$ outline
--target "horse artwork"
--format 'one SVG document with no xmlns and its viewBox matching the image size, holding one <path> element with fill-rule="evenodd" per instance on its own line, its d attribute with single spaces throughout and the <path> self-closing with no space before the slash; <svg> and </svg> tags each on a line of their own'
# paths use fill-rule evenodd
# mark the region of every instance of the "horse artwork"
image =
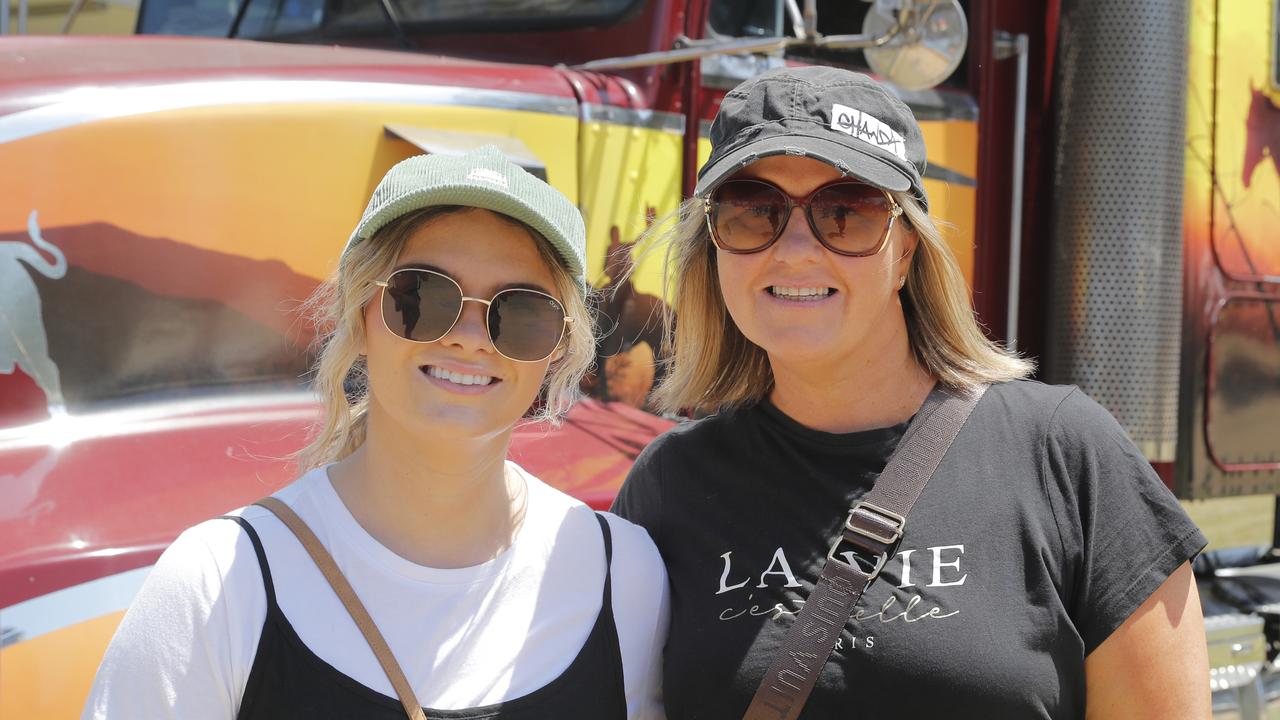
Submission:
<svg viewBox="0 0 1280 720">
<path fill-rule="evenodd" d="M 11 374 L 18 368 L 31 377 L 44 392 L 50 413 L 56 414 L 66 411 L 58 367 L 50 357 L 40 298 L 36 285 L 27 268 L 53 280 L 61 279 L 68 272 L 66 259 L 60 248 L 43 239 L 36 210 L 29 214 L 27 230 L 32 245 L 14 241 L 0 242 L 0 373 Z M 47 261 L 40 251 L 48 253 L 54 261 Z"/>
<path fill-rule="evenodd" d="M 615 224 L 610 231 L 610 240 L 605 257 L 605 272 L 609 279 L 600 289 L 602 299 L 597 309 L 597 357 L 595 374 L 585 381 L 584 390 L 595 399 L 622 402 L 637 408 L 645 407 L 648 395 L 660 378 L 662 337 L 663 299 L 644 293 L 635 287 L 631 276 L 634 263 L 631 244 L 622 243 L 619 229 Z M 649 218 L 655 213 L 650 209 Z"/>
<path fill-rule="evenodd" d="M 1250 186 L 1255 169 L 1262 163 L 1265 157 L 1270 156 L 1273 163 L 1279 162 L 1280 152 L 1280 111 L 1265 92 L 1251 88 L 1252 97 L 1246 123 L 1246 138 L 1242 177 L 1242 181 L 1245 188 Z"/>
</svg>

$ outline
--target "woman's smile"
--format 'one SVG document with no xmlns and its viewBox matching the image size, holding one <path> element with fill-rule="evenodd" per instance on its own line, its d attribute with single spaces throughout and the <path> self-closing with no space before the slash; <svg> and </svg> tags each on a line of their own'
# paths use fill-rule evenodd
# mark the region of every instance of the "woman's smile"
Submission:
<svg viewBox="0 0 1280 720">
<path fill-rule="evenodd" d="M 764 291 L 773 299 L 778 301 L 785 307 L 818 305 L 833 299 L 837 292 L 835 288 L 818 285 L 797 286 L 793 285 L 771 285 Z"/>
<path fill-rule="evenodd" d="M 442 364 L 425 364 L 418 368 L 429 383 L 448 392 L 466 395 L 481 395 L 495 390 L 502 383 L 501 379 L 480 369 Z"/>
</svg>

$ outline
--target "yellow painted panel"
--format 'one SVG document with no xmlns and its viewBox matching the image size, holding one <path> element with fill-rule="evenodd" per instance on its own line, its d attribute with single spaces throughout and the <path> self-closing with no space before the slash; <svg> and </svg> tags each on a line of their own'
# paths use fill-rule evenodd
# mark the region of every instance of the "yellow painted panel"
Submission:
<svg viewBox="0 0 1280 720">
<path fill-rule="evenodd" d="M 959 120 L 942 120 L 940 121 L 927 121 L 920 123 L 925 142 L 929 164 L 940 166 L 972 178 L 977 174 L 977 123 L 973 121 Z"/>
<path fill-rule="evenodd" d="M 86 35 L 133 35 L 139 11 L 138 0 L 90 0 L 77 15 L 69 34 Z M 60 34 L 62 26 L 73 4 L 70 0 L 30 0 L 27 34 L 34 35 Z M 11 33 L 17 30 L 18 1 L 9 2 Z"/>
<path fill-rule="evenodd" d="M 966 279 L 972 287 L 973 278 L 976 213 L 976 187 L 925 179 L 925 188 L 930 200 L 930 214 L 937 222 L 954 254 Z M 976 121 L 927 121 L 921 123 L 930 164 L 976 179 L 977 161 L 978 128 Z"/>
<path fill-rule="evenodd" d="M 326 277 L 378 180 L 393 163 L 420 151 L 404 141 L 386 137 L 382 125 L 392 123 L 518 137 L 546 163 L 549 180 L 572 199 L 577 200 L 577 169 L 574 148 L 578 122 L 575 117 L 471 107 L 334 103 L 210 107 L 160 112 L 84 124 L 0 145 L 0 165 L 10 170 L 0 174 L 0 232 L 22 232 L 31 209 L 39 210 L 44 228 L 97 222 L 108 223 L 141 235 L 172 238 L 186 244 L 261 260 L 280 259 L 297 271 L 318 278 Z"/>
<path fill-rule="evenodd" d="M 1186 136 L 1184 188 L 1184 223 L 1189 233 L 1194 228 L 1200 243 L 1204 242 L 1208 228 L 1212 186 L 1214 59 L 1214 43 L 1216 32 L 1216 0 L 1191 0 L 1189 11 Z"/>
<path fill-rule="evenodd" d="M 101 658 L 124 613 L 119 611 L 50 632 L 0 650 L 0 719 L 37 718 L 44 720 L 70 720 L 79 717 Z"/>
<path fill-rule="evenodd" d="M 1240 0 L 1218 4 L 1217 29 L 1217 73 L 1214 90 L 1214 180 L 1217 184 L 1213 239 L 1219 262 L 1226 272 L 1241 275 L 1262 274 L 1280 276 L 1280 243 L 1273 242 L 1274 230 L 1280 223 L 1280 157 L 1275 156 L 1276 128 L 1280 123 L 1280 90 L 1270 86 L 1274 3 L 1269 0 Z"/>
<path fill-rule="evenodd" d="M 582 182 L 580 205 L 586 219 L 588 244 L 588 279 L 593 285 L 602 286 L 606 275 L 605 256 L 609 251 L 615 227 L 620 243 L 633 243 L 654 218 L 662 218 L 675 211 L 680 201 L 680 185 L 682 136 L 669 132 L 601 123 L 592 123 L 584 129 L 581 154 Z M 633 248 L 633 258 L 639 261 L 633 279 L 636 289 L 645 294 L 660 295 L 663 254 L 660 249 Z"/>
</svg>

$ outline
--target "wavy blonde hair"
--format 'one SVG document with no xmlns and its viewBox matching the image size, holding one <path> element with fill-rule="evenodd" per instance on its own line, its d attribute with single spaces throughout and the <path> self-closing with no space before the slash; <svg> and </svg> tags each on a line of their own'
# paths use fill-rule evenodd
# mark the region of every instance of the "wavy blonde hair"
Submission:
<svg viewBox="0 0 1280 720">
<path fill-rule="evenodd" d="M 663 412 L 715 412 L 760 402 L 773 387 L 773 375 L 766 352 L 743 335 L 729 315 L 720 291 L 714 247 L 706 225 L 702 197 L 689 199 L 662 223 L 656 224 L 642 241 L 655 247 L 667 242 L 663 282 L 671 302 L 664 318 L 664 353 L 667 357 L 667 374 L 651 396 L 656 407 Z M 918 242 L 901 297 L 911 350 L 923 367 L 943 384 L 957 389 L 1025 377 L 1033 371 L 1033 364 L 995 344 L 984 335 L 975 318 L 967 285 L 955 258 L 936 224 L 916 199 L 905 193 L 890 193 L 903 208 L 906 219 Z"/>
<path fill-rule="evenodd" d="M 471 209 L 467 206 L 434 206 L 403 215 L 344 253 L 334 274 L 316 290 L 303 307 L 316 327 L 318 354 L 312 383 L 322 402 L 323 416 L 309 445 L 294 456 L 303 471 L 347 457 L 365 442 L 368 405 L 367 365 L 359 350 L 365 331 L 365 306 L 379 296 L 374 281 L 387 278 L 407 240 L 424 225 L 444 215 Z M 499 215 L 530 233 L 536 243 L 540 256 L 551 270 L 555 291 L 572 321 L 561 345 L 561 355 L 551 363 L 543 387 L 545 397 L 530 419 L 556 422 L 578 397 L 580 381 L 594 360 L 594 338 L 588 291 L 572 277 L 553 248 L 539 233 L 517 220 Z"/>
</svg>

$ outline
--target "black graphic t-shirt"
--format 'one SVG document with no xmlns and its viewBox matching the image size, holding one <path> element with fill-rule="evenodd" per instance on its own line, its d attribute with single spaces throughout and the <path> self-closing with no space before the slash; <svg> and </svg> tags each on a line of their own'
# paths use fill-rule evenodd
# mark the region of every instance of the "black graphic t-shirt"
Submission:
<svg viewBox="0 0 1280 720">
<path fill-rule="evenodd" d="M 857 607 L 800 718 L 894 717 L 1003 718 L 1083 718 L 1085 705 L 1084 661 L 1173 571 L 1207 543 L 1110 414 L 1076 389 L 1023 381 L 994 385 L 981 400 L 908 517 L 903 543 Z M 640 457 L 615 503 L 614 512 L 649 529 L 668 565 L 673 601 L 663 684 L 670 719 L 740 719 L 817 575 L 849 507 L 872 486 L 907 425 L 849 434 L 830 434 L 805 428 L 767 403 L 680 426 L 655 440 Z"/>
</svg>

